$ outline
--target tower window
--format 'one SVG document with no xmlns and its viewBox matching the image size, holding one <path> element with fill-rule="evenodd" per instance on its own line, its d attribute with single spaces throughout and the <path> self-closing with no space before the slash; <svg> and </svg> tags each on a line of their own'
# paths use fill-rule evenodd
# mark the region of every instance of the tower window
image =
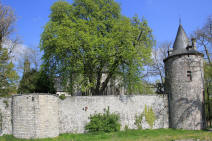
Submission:
<svg viewBox="0 0 212 141">
<path fill-rule="evenodd" d="M 192 72 L 191 71 L 187 71 L 187 79 L 188 81 L 192 81 Z"/>
</svg>

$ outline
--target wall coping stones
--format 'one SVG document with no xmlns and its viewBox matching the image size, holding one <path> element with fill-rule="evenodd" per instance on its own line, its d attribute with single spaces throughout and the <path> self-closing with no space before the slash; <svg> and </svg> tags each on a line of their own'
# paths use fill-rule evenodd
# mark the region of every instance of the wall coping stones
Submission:
<svg viewBox="0 0 212 141">
<path fill-rule="evenodd" d="M 28 94 L 18 94 L 12 95 L 12 97 L 21 96 L 28 96 L 32 95 L 36 96 L 43 95 L 47 95 L 59 97 L 57 94 L 43 93 L 30 93 Z"/>
</svg>

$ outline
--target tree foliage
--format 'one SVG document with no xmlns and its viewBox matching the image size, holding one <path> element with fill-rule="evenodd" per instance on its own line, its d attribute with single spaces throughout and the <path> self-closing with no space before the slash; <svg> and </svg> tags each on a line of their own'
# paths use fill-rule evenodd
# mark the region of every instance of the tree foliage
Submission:
<svg viewBox="0 0 212 141">
<path fill-rule="evenodd" d="M 36 69 L 35 71 L 34 69 L 30 71 L 23 74 L 23 76 L 19 84 L 18 93 L 31 93 L 35 92 L 36 88 L 37 81 L 36 83 L 36 81 L 38 77 L 38 72 L 37 74 Z"/>
<path fill-rule="evenodd" d="M 204 66 L 204 72 L 205 86 L 208 87 L 210 86 L 211 88 L 212 82 L 212 64 L 205 63 Z"/>
<path fill-rule="evenodd" d="M 68 2 L 60 1 L 53 4 L 51 8 L 50 20 L 46 25 L 41 38 L 41 48 L 44 52 L 43 58 L 45 67 L 48 71 L 48 72 L 61 77 L 65 84 L 69 84 L 69 89 L 72 93 L 75 87 L 79 87 L 81 91 L 89 90 L 95 95 L 103 93 L 111 79 L 114 78 L 119 79 L 123 86 L 127 88 L 128 92 L 132 92 L 135 86 L 136 88 L 142 79 L 142 69 L 144 64 L 150 62 L 151 50 L 153 43 L 153 39 L 151 31 L 146 20 L 140 21 L 136 16 L 131 19 L 120 14 L 120 6 L 113 0 L 74 0 L 73 4 L 69 4 Z"/>
<path fill-rule="evenodd" d="M 172 43 L 167 41 L 165 42 L 159 43 L 157 46 L 153 47 L 152 54 L 152 60 L 153 60 L 149 67 L 148 72 L 147 72 L 150 77 L 154 77 L 157 78 L 155 82 L 156 92 L 156 93 L 160 94 L 164 94 L 165 74 L 165 66 L 163 60 L 168 57 L 168 52 L 170 48 L 171 44 Z"/>
<path fill-rule="evenodd" d="M 28 72 L 24 73 L 22 78 L 19 84 L 18 93 L 26 94 L 29 93 L 50 93 L 54 94 L 55 92 L 54 84 L 52 79 L 44 72 L 46 71 L 37 71 L 34 69 L 33 69 Z"/>
<path fill-rule="evenodd" d="M 197 46 L 197 48 L 202 54 L 203 52 L 205 60 L 204 65 L 204 87 L 205 91 L 204 95 L 205 111 L 205 116 L 208 121 L 211 117 L 210 112 L 210 108 L 212 108 L 210 103 L 211 103 L 210 97 L 212 88 L 212 62 L 211 58 L 212 52 L 212 14 L 211 17 L 210 15 L 204 25 L 200 28 L 194 31 L 192 37 L 196 38 Z"/>
<path fill-rule="evenodd" d="M 200 28 L 196 30 L 192 36 L 196 38 L 198 47 L 199 50 L 204 53 L 205 56 L 208 63 L 211 64 L 212 62 L 211 58 L 212 52 L 212 47 L 211 49 L 212 45 L 212 16 L 209 16 L 206 22 L 203 27 Z"/>
<path fill-rule="evenodd" d="M 192 37 L 196 38 L 198 50 L 204 54 L 205 58 L 204 68 L 204 72 L 205 88 L 211 87 L 212 83 L 212 62 L 211 58 L 212 52 L 212 20 L 212 16 L 209 16 L 205 24 L 200 28 L 196 30 L 195 31 L 192 36 Z"/>
<path fill-rule="evenodd" d="M 8 96 L 8 95 L 16 92 L 16 86 L 18 78 L 18 76 L 15 70 L 14 71 L 14 66 L 12 62 L 10 60 L 10 56 L 14 44 L 10 44 L 5 47 L 5 41 L 9 40 L 9 38 L 8 36 L 12 33 L 13 29 L 13 25 L 15 21 L 15 17 L 12 10 L 8 7 L 7 6 L 3 6 L 0 1 L 0 96 Z"/>
<path fill-rule="evenodd" d="M 35 93 L 33 92 L 40 93 L 53 93 L 54 95 L 55 91 L 53 79 L 51 79 L 45 71 L 46 70 L 41 69 L 38 71 L 35 69 L 31 69 L 30 67 L 30 63 L 27 57 L 24 62 L 24 72 L 21 80 L 19 84 L 18 93 Z"/>
<path fill-rule="evenodd" d="M 54 87 L 54 82 L 53 78 L 52 78 L 45 72 L 46 71 L 41 69 L 38 73 L 38 77 L 36 85 L 36 89 L 35 92 L 40 93 L 48 93 L 55 94 L 56 91 Z"/>
</svg>

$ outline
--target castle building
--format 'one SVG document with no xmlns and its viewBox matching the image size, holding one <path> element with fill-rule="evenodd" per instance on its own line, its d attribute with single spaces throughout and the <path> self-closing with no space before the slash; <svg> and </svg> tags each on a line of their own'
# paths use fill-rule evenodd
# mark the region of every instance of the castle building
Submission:
<svg viewBox="0 0 212 141">
<path fill-rule="evenodd" d="M 199 130 L 204 128 L 204 121 L 203 114 L 204 110 L 203 106 L 204 98 L 203 91 L 204 93 L 204 86 L 203 63 L 203 54 L 196 50 L 196 43 L 195 39 L 189 40 L 181 24 L 180 23 L 172 51 L 168 51 L 168 57 L 164 59 L 165 67 L 165 91 L 168 95 L 169 107 L 169 124 L 170 128 L 181 129 L 195 130 Z"/>
<path fill-rule="evenodd" d="M 0 98 L 0 135 L 9 134 L 17 138 L 25 138 L 29 139 L 34 138 L 45 138 L 56 137 L 60 134 L 69 133 L 85 133 L 88 131 L 84 128 L 90 120 L 89 117 L 94 114 L 103 112 L 109 107 L 110 112 L 119 114 L 120 118 L 121 130 L 124 130 L 126 126 L 130 129 L 138 129 L 136 122 L 137 115 L 142 115 L 142 121 L 139 126 L 145 129 L 173 128 L 177 129 L 200 130 L 204 128 L 204 92 L 203 61 L 203 54 L 196 50 L 196 46 L 195 39 L 189 40 L 181 24 L 179 26 L 177 34 L 172 51 L 168 51 L 168 57 L 164 59 L 165 67 L 165 90 L 168 95 L 151 95 L 147 94 L 139 95 L 128 95 L 82 96 L 68 96 L 62 100 L 58 98 L 58 95 L 35 93 L 31 94 L 13 95 L 12 98 Z M 151 123 L 148 114 L 146 113 L 151 110 Z M 116 83 L 111 83 L 111 86 L 116 86 Z"/>
</svg>

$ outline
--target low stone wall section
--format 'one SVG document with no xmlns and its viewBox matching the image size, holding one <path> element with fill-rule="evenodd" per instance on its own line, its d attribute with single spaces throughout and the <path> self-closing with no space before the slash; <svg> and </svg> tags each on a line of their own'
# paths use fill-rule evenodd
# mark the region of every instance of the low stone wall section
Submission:
<svg viewBox="0 0 212 141">
<path fill-rule="evenodd" d="M 0 98 L 0 136 L 6 134 L 12 134 L 12 124 L 11 120 L 12 122 L 11 109 L 11 103 L 12 99 L 10 98 Z"/>
<path fill-rule="evenodd" d="M 109 106 L 110 112 L 114 112 L 120 114 L 121 129 L 123 130 L 126 125 L 130 129 L 136 129 L 135 120 L 135 116 L 140 114 L 144 112 L 145 107 L 152 108 L 155 114 L 156 119 L 153 126 L 153 129 L 162 128 L 168 128 L 168 104 L 167 95 L 134 95 L 126 96 L 122 95 L 120 96 L 75 96 L 73 97 L 69 96 L 64 100 L 59 100 L 59 129 L 60 133 L 82 133 L 86 132 L 84 128 L 89 121 L 89 116 L 95 113 L 103 113 L 105 108 L 106 110 Z M 143 117 L 142 125 L 143 129 L 151 128 L 149 125 Z"/>
<path fill-rule="evenodd" d="M 13 96 L 12 105 L 12 110 L 13 108 L 12 115 L 13 128 L 12 133 L 14 136 L 18 138 L 42 138 L 55 137 L 59 135 L 58 107 L 58 97 L 54 96 L 55 95 L 41 94 L 27 94 L 25 95 L 19 95 Z"/>
<path fill-rule="evenodd" d="M 55 96 L 46 94 L 42 95 L 38 94 L 29 94 L 27 95 L 21 95 L 13 96 L 13 100 L 10 98 L 0 98 L 0 110 L 1 116 L 0 131 L 0 135 L 7 134 L 12 134 L 18 138 L 40 138 L 53 137 L 57 136 L 62 133 L 84 133 L 86 124 L 89 122 L 89 116 L 95 113 L 103 113 L 105 108 L 106 110 L 109 106 L 110 112 L 114 112 L 120 114 L 121 129 L 123 130 L 126 126 L 130 129 L 136 129 L 135 120 L 135 116 L 140 114 L 144 112 L 145 106 L 148 108 L 152 108 L 156 119 L 154 122 L 153 129 L 162 128 L 168 128 L 168 106 L 167 95 L 136 95 L 124 96 L 126 95 L 114 96 L 68 96 L 65 100 L 61 100 Z M 151 128 L 143 116 L 142 125 L 143 129 Z"/>
</svg>

